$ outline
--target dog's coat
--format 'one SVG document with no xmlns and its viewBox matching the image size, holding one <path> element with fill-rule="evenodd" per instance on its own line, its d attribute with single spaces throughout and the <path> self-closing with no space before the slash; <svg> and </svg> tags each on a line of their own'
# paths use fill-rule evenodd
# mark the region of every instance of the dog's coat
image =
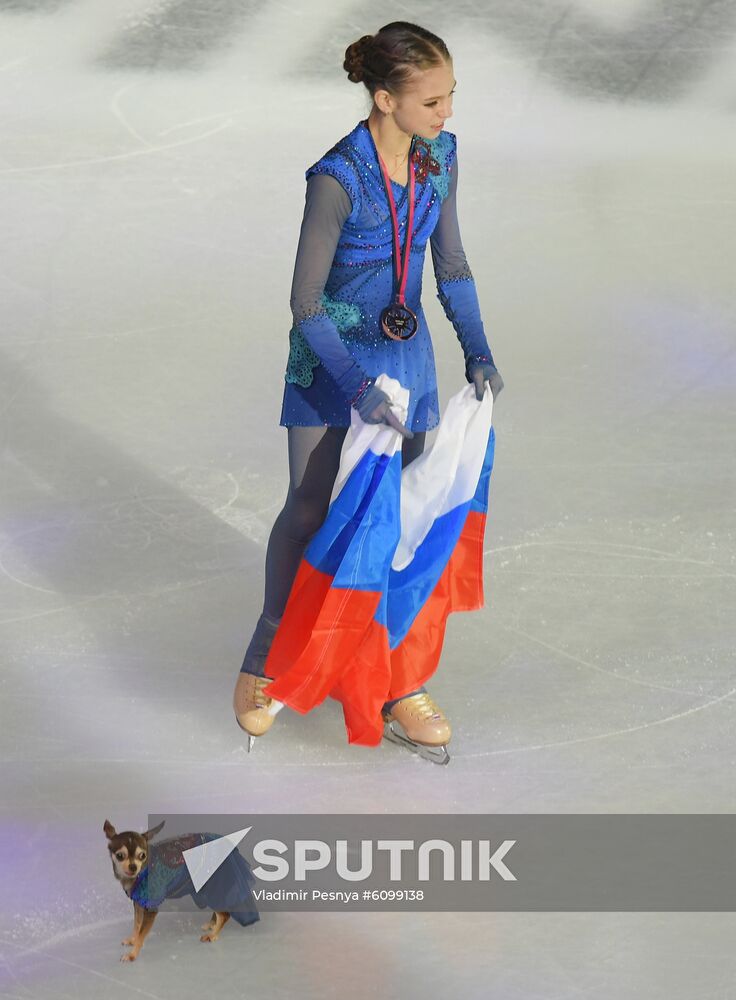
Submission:
<svg viewBox="0 0 736 1000">
<path fill-rule="evenodd" d="M 249 866 L 237 849 L 233 850 L 199 890 L 195 889 L 183 856 L 184 851 L 219 839 L 219 835 L 208 833 L 194 833 L 166 839 L 150 844 L 147 864 L 126 892 L 128 896 L 146 910 L 158 910 L 167 899 L 175 899 L 190 895 L 199 908 L 230 912 L 230 916 L 244 927 L 260 919 L 251 889 L 254 879 Z"/>
</svg>

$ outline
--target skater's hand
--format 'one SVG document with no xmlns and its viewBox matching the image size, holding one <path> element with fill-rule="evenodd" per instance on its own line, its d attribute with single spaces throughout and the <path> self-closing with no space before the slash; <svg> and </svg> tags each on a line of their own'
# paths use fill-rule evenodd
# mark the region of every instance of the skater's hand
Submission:
<svg viewBox="0 0 736 1000">
<path fill-rule="evenodd" d="M 387 423 L 402 434 L 406 438 L 413 438 L 414 434 L 401 423 L 390 408 L 390 400 L 387 394 L 382 390 L 374 386 L 354 406 L 364 422 L 370 424 Z"/>
<path fill-rule="evenodd" d="M 475 386 L 476 400 L 482 400 L 484 395 L 485 388 L 484 384 L 487 380 L 490 386 L 494 402 L 498 394 L 504 388 L 504 383 L 500 374 L 494 366 L 489 364 L 479 365 L 471 365 L 468 369 L 468 376 Z"/>
</svg>

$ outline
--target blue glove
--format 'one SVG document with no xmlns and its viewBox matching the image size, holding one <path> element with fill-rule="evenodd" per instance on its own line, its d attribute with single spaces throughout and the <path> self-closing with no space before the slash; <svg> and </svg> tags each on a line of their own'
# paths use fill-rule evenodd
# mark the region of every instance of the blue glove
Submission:
<svg viewBox="0 0 736 1000">
<path fill-rule="evenodd" d="M 356 409 L 363 421 L 368 424 L 386 423 L 398 430 L 405 438 L 413 438 L 414 434 L 403 425 L 394 414 L 390 408 L 391 403 L 388 395 L 382 390 L 375 386 L 375 380 L 371 378 L 366 378 L 361 388 L 351 402 L 352 406 Z"/>
<path fill-rule="evenodd" d="M 476 400 L 482 400 L 485 391 L 484 386 L 485 381 L 489 382 L 494 402 L 498 394 L 504 388 L 504 382 L 496 367 L 482 356 L 470 357 L 466 362 L 466 379 L 475 384 Z"/>
</svg>

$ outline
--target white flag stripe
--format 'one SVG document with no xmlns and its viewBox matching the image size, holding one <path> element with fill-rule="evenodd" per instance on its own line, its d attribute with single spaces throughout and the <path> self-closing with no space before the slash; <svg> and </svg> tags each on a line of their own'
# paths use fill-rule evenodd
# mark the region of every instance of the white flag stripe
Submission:
<svg viewBox="0 0 736 1000">
<path fill-rule="evenodd" d="M 394 570 L 400 570 L 410 563 L 416 550 L 427 535 L 436 519 L 471 500 L 475 494 L 483 466 L 492 420 L 493 400 L 489 385 L 481 402 L 476 399 L 474 386 L 469 384 L 450 399 L 440 423 L 435 440 L 431 447 L 402 470 L 400 502 L 401 506 L 401 536 L 391 564 Z"/>
<path fill-rule="evenodd" d="M 334 501 L 352 472 L 369 449 L 378 455 L 394 455 L 401 447 L 404 437 L 388 424 L 365 424 L 355 409 L 351 407 L 351 426 L 345 438 L 342 449 L 339 470 L 333 488 L 330 502 Z M 409 390 L 403 387 L 397 380 L 383 373 L 376 378 L 375 385 L 386 393 L 391 401 L 391 408 L 400 422 L 405 423 L 408 414 Z"/>
</svg>

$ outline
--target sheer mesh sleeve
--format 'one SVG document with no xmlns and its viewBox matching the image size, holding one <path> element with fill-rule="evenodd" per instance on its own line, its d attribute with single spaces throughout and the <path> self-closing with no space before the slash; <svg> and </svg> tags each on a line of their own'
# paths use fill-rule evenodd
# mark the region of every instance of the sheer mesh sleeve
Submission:
<svg viewBox="0 0 736 1000">
<path fill-rule="evenodd" d="M 297 250 L 290 301 L 296 332 L 302 335 L 313 352 L 348 398 L 352 399 L 367 377 L 366 373 L 353 357 L 340 338 L 336 325 L 325 310 L 322 297 L 344 223 L 351 211 L 351 199 L 339 181 L 328 174 L 311 174 L 307 181 L 305 207 Z"/>
<path fill-rule="evenodd" d="M 457 214 L 456 196 L 458 177 L 457 159 L 456 155 L 451 170 L 447 197 L 443 201 L 438 222 L 430 238 L 432 257 L 439 299 L 447 317 L 453 325 L 467 362 L 470 357 L 485 357 L 495 367 L 484 329 L 475 282 L 466 258 L 461 239 Z"/>
</svg>

